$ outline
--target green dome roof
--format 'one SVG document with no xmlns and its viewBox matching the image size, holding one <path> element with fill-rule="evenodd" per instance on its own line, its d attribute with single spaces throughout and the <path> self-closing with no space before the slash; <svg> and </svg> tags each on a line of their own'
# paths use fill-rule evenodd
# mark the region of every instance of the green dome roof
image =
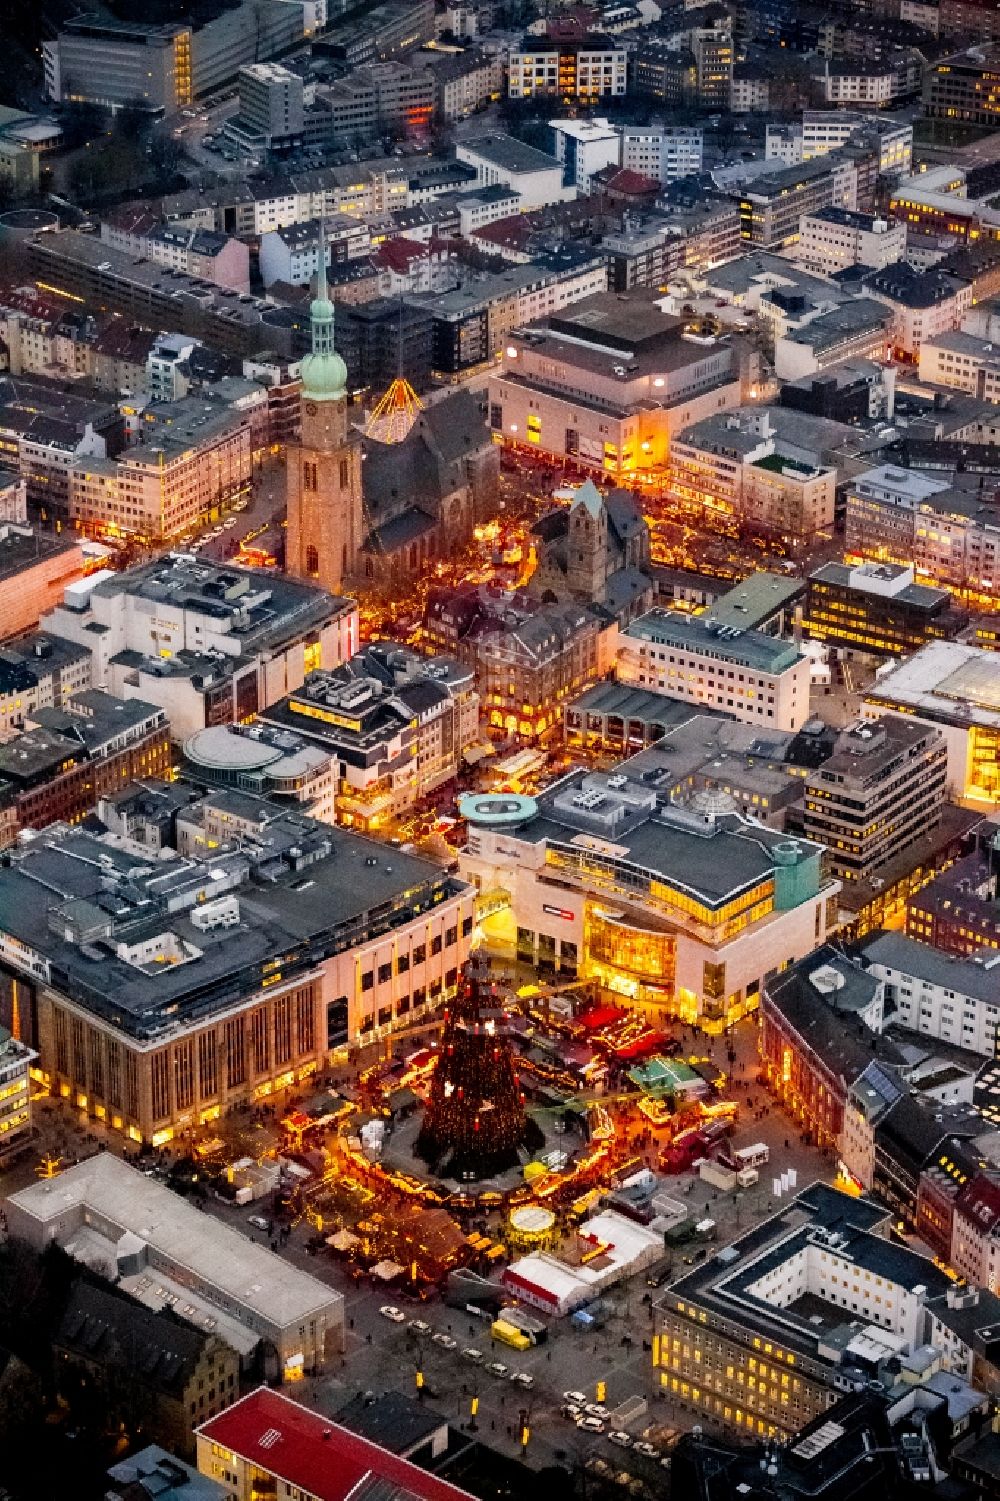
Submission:
<svg viewBox="0 0 1000 1501">
<path fill-rule="evenodd" d="M 302 397 L 314 401 L 339 400 L 346 395 L 348 377 L 345 362 L 334 348 L 334 305 L 327 295 L 325 256 L 325 233 L 321 224 L 319 255 L 318 259 L 317 294 L 310 306 L 311 350 L 301 361 Z"/>
<path fill-rule="evenodd" d="M 300 367 L 303 397 L 314 400 L 329 400 L 343 398 L 346 394 L 348 376 L 345 361 L 334 351 L 324 352 L 312 352 L 303 357 Z"/>
</svg>

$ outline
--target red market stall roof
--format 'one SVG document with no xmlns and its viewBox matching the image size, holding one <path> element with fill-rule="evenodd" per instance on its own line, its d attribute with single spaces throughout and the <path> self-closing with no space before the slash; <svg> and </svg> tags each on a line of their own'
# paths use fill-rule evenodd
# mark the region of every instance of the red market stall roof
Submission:
<svg viewBox="0 0 1000 1501">
<path fill-rule="evenodd" d="M 666 1039 L 661 1032 L 650 1032 L 644 1034 L 632 1041 L 614 1049 L 616 1056 L 623 1059 L 640 1058 L 658 1052 L 663 1046 Z"/>
<path fill-rule="evenodd" d="M 614 1007 L 599 1007 L 586 1012 L 577 1018 L 578 1024 L 589 1032 L 597 1031 L 622 1020 L 624 1013 Z"/>
</svg>

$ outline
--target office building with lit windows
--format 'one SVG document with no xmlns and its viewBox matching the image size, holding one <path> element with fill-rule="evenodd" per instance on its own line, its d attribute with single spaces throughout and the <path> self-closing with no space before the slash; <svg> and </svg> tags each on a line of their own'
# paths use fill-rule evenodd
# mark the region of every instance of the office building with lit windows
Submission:
<svg viewBox="0 0 1000 1501">
<path fill-rule="evenodd" d="M 656 743 L 609 774 L 573 773 L 535 800 L 471 795 L 460 804 L 470 831 L 459 869 L 496 915 L 489 920 L 488 941 L 527 964 L 595 980 L 609 1000 L 627 999 L 656 1022 L 676 1017 L 715 1033 L 757 1007 L 763 981 L 822 943 L 835 919 L 838 882 L 827 874 L 822 846 L 753 821 L 738 810 L 735 798 L 716 785 L 676 792 L 677 773 L 669 747 Z"/>
<path fill-rule="evenodd" d="M 997 701 L 997 673 L 995 653 L 959 642 L 932 642 L 878 678 L 865 693 L 861 712 L 869 719 L 889 714 L 939 729 L 947 748 L 947 783 L 952 796 L 993 806 L 1000 798 L 1000 706 Z"/>
<path fill-rule="evenodd" d="M 867 563 L 855 566 L 834 562 L 822 565 L 809 576 L 804 616 L 807 635 L 837 647 L 882 657 L 907 656 L 932 640 L 949 638 L 959 630 L 965 618 L 951 608 L 952 599 L 947 591 L 916 583 L 914 569 L 897 564 Z"/>
<path fill-rule="evenodd" d="M 196 561 L 184 555 L 173 554 L 125 573 L 88 578 L 67 590 L 62 604 L 45 618 L 52 637 L 90 653 L 90 686 L 102 687 L 124 699 L 138 697 L 167 711 L 173 738 L 183 741 L 207 726 L 245 720 L 301 685 L 307 673 L 319 668 L 332 669 L 348 659 L 357 648 L 358 614 L 355 602 L 286 576 Z"/>
<path fill-rule="evenodd" d="M 619 681 L 634 687 L 652 689 L 693 704 L 730 712 L 738 719 L 767 728 L 798 731 L 809 717 L 810 663 L 793 642 L 715 621 L 711 612 L 698 616 L 656 608 L 632 623 L 620 636 L 617 674 Z"/>
<path fill-rule="evenodd" d="M 6 1029 L 0 1026 L 0 1168 L 5 1168 L 26 1150 L 31 1143 L 32 1131 L 30 1070 L 38 1055 Z"/>
<path fill-rule="evenodd" d="M 939 825 L 945 800 L 947 749 L 938 729 L 892 715 L 873 722 L 863 720 L 842 731 L 832 756 L 807 776 L 802 826 L 808 836 L 826 845 L 831 868 L 843 881 L 864 882 L 870 880 L 890 858 L 897 858 Z"/>
<path fill-rule="evenodd" d="M 209 1122 L 234 1105 L 264 1100 L 302 1083 L 347 1049 L 373 1042 L 426 1015 L 455 990 L 474 926 L 472 892 L 440 866 L 247 794 L 225 789 L 188 803 L 173 816 L 172 845 L 147 842 L 141 802 L 132 807 L 125 839 L 56 825 L 12 853 L 0 872 L 0 969 L 18 982 L 20 1034 L 38 1053 L 39 1077 L 53 1095 L 133 1140 L 163 1144 L 190 1127 Z"/>
<path fill-rule="evenodd" d="M 0 848 L 14 842 L 22 830 L 39 829 L 57 822 L 78 823 L 95 807 L 100 797 L 117 791 L 134 778 L 168 776 L 171 765 L 169 727 L 164 710 L 136 699 L 127 701 L 99 691 L 81 691 L 67 706 L 38 708 L 24 714 L 28 727 L 0 746 Z"/>
<path fill-rule="evenodd" d="M 930 1258 L 888 1240 L 891 1212 L 871 1199 L 852 1197 L 822 1183 L 814 1183 L 720 1254 L 709 1257 L 670 1286 L 657 1306 L 653 1356 L 656 1378 L 671 1399 L 718 1424 L 732 1425 L 749 1435 L 787 1439 L 832 1407 L 846 1388 L 875 1378 L 883 1362 L 931 1344 L 943 1369 L 966 1379 L 1000 1306 L 991 1295 L 954 1286 Z"/>
</svg>

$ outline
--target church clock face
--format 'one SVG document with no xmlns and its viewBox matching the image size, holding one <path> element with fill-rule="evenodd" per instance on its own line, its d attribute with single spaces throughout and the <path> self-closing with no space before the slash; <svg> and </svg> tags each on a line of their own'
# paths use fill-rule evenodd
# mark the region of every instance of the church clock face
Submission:
<svg viewBox="0 0 1000 1501">
<path fill-rule="evenodd" d="M 307 415 L 314 416 L 316 415 L 318 409 L 316 403 L 312 402 L 307 402 L 304 409 Z"/>
</svg>

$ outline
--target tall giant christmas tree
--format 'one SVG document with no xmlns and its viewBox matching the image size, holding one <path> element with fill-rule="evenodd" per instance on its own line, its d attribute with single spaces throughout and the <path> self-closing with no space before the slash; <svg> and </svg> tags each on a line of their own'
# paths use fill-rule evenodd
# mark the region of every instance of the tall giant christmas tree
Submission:
<svg viewBox="0 0 1000 1501">
<path fill-rule="evenodd" d="M 440 1174 L 461 1180 L 487 1178 L 517 1164 L 519 1147 L 533 1148 L 542 1138 L 537 1126 L 527 1118 L 516 1072 L 509 1019 L 497 991 L 477 965 L 467 967 L 454 1000 L 445 1011 L 439 1057 L 432 1080 L 430 1095 L 416 1150 Z"/>
</svg>

